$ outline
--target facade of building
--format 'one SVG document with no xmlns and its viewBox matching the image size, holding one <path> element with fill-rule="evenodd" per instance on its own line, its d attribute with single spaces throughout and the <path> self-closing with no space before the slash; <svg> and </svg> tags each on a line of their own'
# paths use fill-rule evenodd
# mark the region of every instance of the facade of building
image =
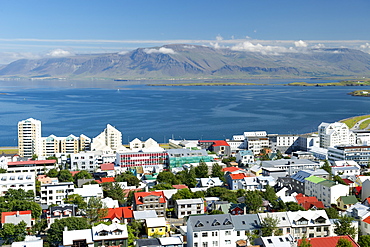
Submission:
<svg viewBox="0 0 370 247">
<path fill-rule="evenodd" d="M 163 151 L 161 152 L 122 152 L 116 153 L 116 165 L 120 166 L 122 168 L 138 167 L 149 166 L 163 166 L 168 163 L 167 162 L 167 153 Z"/>
<path fill-rule="evenodd" d="M 22 157 L 32 157 L 32 155 L 37 154 L 35 155 L 41 156 L 42 152 L 41 127 L 41 122 L 42 121 L 31 118 L 24 120 L 18 122 L 18 141 L 19 155 Z"/>
<path fill-rule="evenodd" d="M 236 156 L 236 163 L 237 161 L 240 165 L 245 166 L 250 164 L 254 164 L 255 162 L 255 160 L 253 152 L 250 150 L 242 150 L 237 153 L 236 152 L 235 158 Z"/>
<path fill-rule="evenodd" d="M 107 126 L 104 130 L 104 131 L 100 133 L 97 137 L 93 138 L 91 145 L 91 150 L 109 150 L 115 152 L 113 151 L 119 150 L 122 146 L 122 133 L 119 131 L 114 127 L 109 124 L 107 124 Z"/>
<path fill-rule="evenodd" d="M 168 159 L 168 163 L 170 168 L 181 167 L 186 164 L 204 162 L 209 162 L 214 161 L 212 157 L 208 155 L 207 151 L 204 149 L 197 150 L 179 149 L 169 149 L 168 151 L 167 149 Z"/>
<path fill-rule="evenodd" d="M 367 166 L 369 162 L 370 158 L 370 146 L 360 146 L 349 145 L 345 146 L 338 146 L 335 148 L 328 147 L 328 161 L 332 163 L 336 162 L 334 161 L 351 160 L 355 161 L 361 166 Z"/>
<path fill-rule="evenodd" d="M 0 174 L 0 196 L 3 196 L 10 189 L 16 189 L 14 190 L 22 189 L 26 191 L 32 190 L 35 195 L 35 174 L 33 173 L 20 173 L 14 174 L 16 173 L 2 173 L 4 174 Z"/>
<path fill-rule="evenodd" d="M 268 137 L 246 137 L 245 142 L 246 149 L 252 151 L 254 155 L 258 155 L 261 151 L 262 149 L 271 147 L 270 146 L 270 142 Z"/>
<path fill-rule="evenodd" d="M 74 186 L 73 182 L 59 182 L 61 183 L 46 184 L 42 184 L 41 187 L 41 203 L 49 205 L 54 204 L 62 204 L 63 200 L 64 199 L 69 195 L 74 194 Z"/>
<path fill-rule="evenodd" d="M 34 175 L 47 173 L 50 169 L 55 169 L 57 168 L 57 164 L 55 160 L 30 160 L 28 161 L 24 161 L 8 162 L 7 169 L 8 173 L 33 173 Z"/>
<path fill-rule="evenodd" d="M 356 142 L 356 138 L 355 134 L 351 131 L 349 130 L 348 126 L 344 123 L 334 122 L 336 123 L 324 123 L 324 122 L 320 124 L 318 128 L 318 132 L 320 140 L 320 147 L 324 148 L 333 147 L 340 145 L 354 145 Z"/>
<path fill-rule="evenodd" d="M 163 217 L 165 216 L 166 205 L 167 201 L 165 197 L 163 192 L 161 191 L 155 192 L 157 191 L 154 191 L 150 192 L 138 192 L 134 193 L 134 207 L 136 211 L 155 210 L 158 216 Z"/>
<path fill-rule="evenodd" d="M 175 215 L 176 215 L 178 219 L 183 218 L 186 216 L 198 214 L 203 214 L 204 212 L 204 200 L 201 198 L 196 198 L 194 199 L 186 199 L 176 200 L 174 209 L 175 211 Z"/>
<path fill-rule="evenodd" d="M 70 155 L 70 170 L 73 171 L 81 170 L 85 170 L 89 172 L 94 172 L 99 168 L 102 163 L 103 165 L 103 158 L 102 160 L 103 153 L 100 151 L 88 151 L 86 152 L 81 152 L 75 153 Z"/>
<path fill-rule="evenodd" d="M 48 157 L 53 156 L 60 153 L 65 154 L 72 154 L 77 153 L 81 151 L 84 151 L 89 150 L 91 141 L 91 139 L 84 135 L 80 135 L 80 137 L 77 137 L 71 134 L 72 135 L 70 135 L 66 137 L 58 137 L 54 135 L 51 135 L 47 137 L 42 137 L 42 156 Z"/>
</svg>

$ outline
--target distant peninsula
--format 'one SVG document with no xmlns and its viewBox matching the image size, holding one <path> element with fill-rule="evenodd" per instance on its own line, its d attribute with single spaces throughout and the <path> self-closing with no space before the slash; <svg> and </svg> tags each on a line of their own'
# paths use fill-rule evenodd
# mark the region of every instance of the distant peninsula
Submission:
<svg viewBox="0 0 370 247">
<path fill-rule="evenodd" d="M 370 97 L 370 90 L 358 90 L 354 91 L 347 94 L 354 96 L 366 97 Z"/>
<path fill-rule="evenodd" d="M 345 81 L 334 82 L 316 83 L 299 82 L 295 82 L 291 83 L 285 85 L 290 86 L 314 86 L 318 87 L 331 86 L 366 86 L 370 85 L 370 81 L 365 80 L 359 81 L 360 80 L 356 81 L 347 80 Z"/>
<path fill-rule="evenodd" d="M 249 83 L 245 83 L 227 82 L 197 82 L 193 83 L 173 83 L 155 84 L 147 84 L 147 86 L 242 86 L 259 85 L 270 85 L 268 84 Z"/>
</svg>

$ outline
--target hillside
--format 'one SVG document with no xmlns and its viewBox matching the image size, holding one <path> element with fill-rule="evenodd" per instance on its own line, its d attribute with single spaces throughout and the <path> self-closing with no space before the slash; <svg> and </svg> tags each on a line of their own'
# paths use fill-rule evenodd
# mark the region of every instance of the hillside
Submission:
<svg viewBox="0 0 370 247">
<path fill-rule="evenodd" d="M 280 78 L 354 76 L 370 76 L 370 54 L 356 50 L 343 48 L 333 49 L 313 49 L 302 52 L 289 52 L 272 55 L 256 52 L 234 51 L 230 49 L 216 49 L 204 46 L 182 45 L 178 44 L 151 48 L 140 48 L 124 54 L 115 53 L 84 55 L 77 55 L 69 57 L 49 58 L 30 60 L 22 59 L 0 67 L 0 77 L 26 77 L 79 78 L 102 78 L 125 79 L 183 79 L 212 78 L 244 78 L 265 77 Z"/>
</svg>

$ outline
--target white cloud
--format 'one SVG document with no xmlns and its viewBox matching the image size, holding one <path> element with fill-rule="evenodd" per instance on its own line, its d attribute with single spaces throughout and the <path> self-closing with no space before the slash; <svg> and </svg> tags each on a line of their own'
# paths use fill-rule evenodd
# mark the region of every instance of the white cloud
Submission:
<svg viewBox="0 0 370 247">
<path fill-rule="evenodd" d="M 176 53 L 173 49 L 164 47 L 162 47 L 158 49 L 151 48 L 149 49 L 144 49 L 144 53 L 145 52 L 148 54 L 156 53 L 171 54 L 176 54 Z"/>
<path fill-rule="evenodd" d="M 364 45 L 360 45 L 360 48 L 363 49 L 370 49 L 370 43 L 365 43 Z"/>
<path fill-rule="evenodd" d="M 230 48 L 233 50 L 238 51 L 259 52 L 263 54 L 269 54 L 276 55 L 283 52 L 290 52 L 293 50 L 288 48 L 280 46 L 264 46 L 258 43 L 256 44 L 254 44 L 248 41 L 242 43 L 240 43 Z"/>
<path fill-rule="evenodd" d="M 214 42 L 210 42 L 210 46 L 211 46 L 216 49 L 219 49 L 224 47 L 222 46 L 217 42 L 213 43 Z"/>
<path fill-rule="evenodd" d="M 306 47 L 309 45 L 307 43 L 301 40 L 297 41 L 294 42 L 295 47 Z"/>
<path fill-rule="evenodd" d="M 8 64 L 14 61 L 21 59 L 37 59 L 41 57 L 40 55 L 29 52 L 0 52 L 0 64 Z"/>
<path fill-rule="evenodd" d="M 190 45 L 192 46 L 186 45 L 184 45 L 183 48 L 188 49 L 193 49 L 196 47 L 194 46 Z"/>
<path fill-rule="evenodd" d="M 130 51 L 122 51 L 118 52 L 119 55 L 123 55 L 128 53 Z"/>
<path fill-rule="evenodd" d="M 326 45 L 320 43 L 315 45 L 314 44 L 313 48 L 324 48 L 325 46 Z"/>
<path fill-rule="evenodd" d="M 218 41 L 222 41 L 224 39 L 219 33 L 216 37 L 217 42 Z"/>
<path fill-rule="evenodd" d="M 55 57 L 63 57 L 71 56 L 75 55 L 71 52 L 66 50 L 60 49 L 56 49 L 54 50 L 53 50 L 47 53 L 46 56 Z"/>
</svg>

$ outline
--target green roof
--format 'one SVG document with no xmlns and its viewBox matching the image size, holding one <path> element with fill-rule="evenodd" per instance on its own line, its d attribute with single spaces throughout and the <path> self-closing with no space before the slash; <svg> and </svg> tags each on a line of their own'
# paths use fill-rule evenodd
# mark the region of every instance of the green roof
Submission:
<svg viewBox="0 0 370 247">
<path fill-rule="evenodd" d="M 351 196 L 342 196 L 341 195 L 340 200 L 342 200 L 344 204 L 348 205 L 349 204 L 356 204 L 358 202 L 357 198 L 353 195 L 349 195 Z"/>
<path fill-rule="evenodd" d="M 321 185 L 327 187 L 331 187 L 337 184 L 336 182 L 330 180 L 326 180 L 318 183 Z"/>
<path fill-rule="evenodd" d="M 315 176 L 311 176 L 307 178 L 304 179 L 306 180 L 317 184 L 321 182 L 326 181 L 326 179 Z"/>
</svg>

